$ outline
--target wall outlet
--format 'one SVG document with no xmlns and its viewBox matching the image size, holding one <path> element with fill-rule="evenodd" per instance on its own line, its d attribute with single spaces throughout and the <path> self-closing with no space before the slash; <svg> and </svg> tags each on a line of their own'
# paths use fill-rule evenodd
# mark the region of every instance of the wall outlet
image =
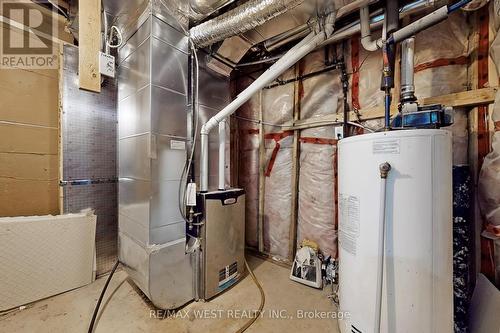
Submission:
<svg viewBox="0 0 500 333">
<path fill-rule="evenodd" d="M 343 139 L 343 128 L 342 126 L 338 126 L 334 128 L 335 132 L 335 136 L 337 140 L 339 140 Z"/>
</svg>

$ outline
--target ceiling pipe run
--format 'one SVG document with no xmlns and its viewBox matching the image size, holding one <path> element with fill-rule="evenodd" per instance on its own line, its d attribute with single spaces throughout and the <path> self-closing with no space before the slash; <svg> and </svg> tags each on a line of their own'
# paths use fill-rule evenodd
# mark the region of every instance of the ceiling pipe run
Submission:
<svg viewBox="0 0 500 333">
<path fill-rule="evenodd" d="M 342 7 L 338 11 L 332 11 L 326 18 L 324 24 L 317 24 L 316 28 L 311 32 L 300 42 L 292 48 L 281 58 L 267 70 L 248 87 L 243 91 L 226 107 L 210 119 L 203 125 L 200 133 L 201 137 L 200 178 L 200 191 L 205 192 L 208 190 L 208 136 L 212 129 L 218 126 L 221 122 L 232 114 L 252 97 L 256 93 L 278 78 L 279 76 L 320 45 L 331 36 L 334 30 L 334 24 L 337 18 L 361 7 L 366 5 L 371 0 L 358 0 L 346 6 Z M 219 174 L 220 178 L 223 174 L 220 168 L 224 168 L 224 165 L 219 164 Z M 224 138 L 219 138 L 220 148 L 223 143 Z M 223 181 L 219 179 L 219 185 Z M 224 153 L 221 148 L 220 153 Z M 220 161 L 224 160 L 220 157 Z"/>
<path fill-rule="evenodd" d="M 325 20 L 324 31 L 312 32 L 290 50 L 234 99 L 231 103 L 205 123 L 202 127 L 201 133 L 200 183 L 200 190 L 205 193 L 208 189 L 208 136 L 212 129 L 216 127 L 221 122 L 232 114 L 255 94 L 269 84 L 313 50 L 327 38 L 331 35 L 334 29 L 334 23 L 336 19 L 336 13 L 332 12 Z M 219 168 L 224 167 L 219 164 Z M 223 173 L 219 171 L 219 176 Z"/>
<path fill-rule="evenodd" d="M 302 38 L 310 32 L 310 27 L 306 24 L 282 33 L 264 42 L 264 46 L 267 51 L 270 52 L 295 40 Z M 350 37 L 355 34 L 360 33 L 361 29 L 359 19 L 352 23 L 336 30 L 336 32 L 320 46 L 323 46 L 341 41 Z M 421 12 L 431 8 L 435 8 L 436 3 L 428 0 L 419 0 L 408 4 L 399 9 L 399 20 L 409 15 L 421 13 Z M 370 28 L 372 31 L 381 27 L 385 18 L 385 14 L 382 9 L 380 9 L 371 13 Z M 393 28 L 388 26 L 391 30 L 391 33 Z"/>
<path fill-rule="evenodd" d="M 360 8 L 360 21 L 361 39 L 361 43 L 364 48 L 368 51 L 375 51 L 379 49 L 383 46 L 383 42 L 382 38 L 376 39 L 377 40 L 372 40 L 370 25 L 370 15 L 368 6 Z"/>
<path fill-rule="evenodd" d="M 242 5 L 227 12 L 209 21 L 205 22 L 190 29 L 190 37 L 196 46 L 202 48 L 230 37 L 241 34 L 263 24 L 268 21 L 280 15 L 302 3 L 305 0 L 251 0 L 246 2 Z"/>
<path fill-rule="evenodd" d="M 461 0 L 453 4 L 447 6 L 443 6 L 418 20 L 393 33 L 391 37 L 386 42 L 390 44 L 395 44 L 400 42 L 426 29 L 443 21 L 448 18 L 448 15 L 458 10 L 470 2 L 472 0 Z"/>
<path fill-rule="evenodd" d="M 267 51 L 270 52 L 282 46 L 287 44 L 292 41 L 302 38 L 308 35 L 311 31 L 311 26 L 317 23 L 315 19 L 307 23 L 282 33 L 269 39 L 263 43 L 264 46 Z M 373 0 L 358 0 L 353 2 L 352 2 L 347 5 L 340 8 L 337 14 L 339 18 L 348 14 L 356 10 L 361 6 L 367 6 L 371 3 L 377 2 Z"/>
</svg>

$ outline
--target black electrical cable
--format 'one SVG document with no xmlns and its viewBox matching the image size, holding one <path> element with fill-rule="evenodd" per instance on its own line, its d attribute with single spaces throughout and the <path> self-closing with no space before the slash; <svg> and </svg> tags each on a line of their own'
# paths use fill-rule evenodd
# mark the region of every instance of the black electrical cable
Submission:
<svg viewBox="0 0 500 333">
<path fill-rule="evenodd" d="M 93 333 L 95 323 L 100 306 L 108 286 L 110 281 L 116 270 L 119 264 L 119 261 L 117 260 L 111 271 L 103 288 L 97 303 L 89 326 L 88 333 Z"/>
</svg>

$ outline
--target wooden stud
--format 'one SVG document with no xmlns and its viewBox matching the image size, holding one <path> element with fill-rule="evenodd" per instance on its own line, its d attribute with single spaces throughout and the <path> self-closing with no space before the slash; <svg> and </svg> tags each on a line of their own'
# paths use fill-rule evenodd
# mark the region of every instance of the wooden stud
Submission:
<svg viewBox="0 0 500 333">
<path fill-rule="evenodd" d="M 259 252 L 264 253 L 264 234 L 263 230 L 264 222 L 264 207 L 265 185 L 265 174 L 266 162 L 265 143 L 263 119 L 263 105 L 262 90 L 260 90 L 259 95 L 259 187 L 258 214 L 258 246 Z"/>
<path fill-rule="evenodd" d="M 59 161 L 59 171 L 58 173 L 60 183 L 64 178 L 63 170 L 64 146 L 62 130 L 63 122 L 62 123 L 63 115 L 63 103 L 64 81 L 64 45 L 59 43 L 59 71 L 58 69 L 59 80 L 58 108 L 59 135 L 58 146 L 59 153 L 58 155 Z M 64 188 L 61 186 L 59 186 L 59 212 L 61 215 L 64 214 Z"/>
<path fill-rule="evenodd" d="M 489 74 L 489 44 L 490 40 L 489 33 L 489 6 L 485 6 L 475 13 L 479 16 L 479 41 L 477 50 L 478 56 L 477 60 L 478 74 L 478 87 L 481 88 L 488 86 Z M 477 140 L 477 156 L 478 166 L 476 174 L 478 178 L 485 158 L 488 154 L 491 148 L 489 127 L 489 109 L 487 105 L 482 105 L 478 107 Z M 481 246 L 481 273 L 493 280 L 495 276 L 495 268 L 491 260 L 492 255 L 492 241 L 481 236 L 480 242 Z M 482 222 L 482 230 L 487 222 L 484 218 L 478 221 Z"/>
<path fill-rule="evenodd" d="M 474 248 L 474 261 L 473 259 L 474 272 L 473 276 L 476 276 L 480 271 L 480 262 L 481 258 L 480 251 L 480 237 L 482 225 L 477 198 L 478 153 L 477 129 L 478 119 L 478 107 L 473 107 L 468 114 L 468 124 L 469 142 L 468 150 L 469 164 L 472 177 L 473 191 L 472 195 L 473 199 L 472 209 L 472 213 L 474 224 L 473 228 Z M 479 31 L 479 23 L 475 14 L 470 16 L 472 30 L 469 39 L 470 62 L 468 70 L 468 79 L 469 87 L 472 91 L 476 91 L 478 88 L 478 57 Z"/>
<path fill-rule="evenodd" d="M 87 0 L 79 2 L 79 85 L 81 89 L 97 92 L 101 92 L 101 78 L 99 66 L 99 54 L 101 47 L 101 0 Z"/>
<path fill-rule="evenodd" d="M 298 204 L 299 182 L 300 160 L 300 132 L 297 128 L 294 132 L 292 151 L 292 168 L 291 191 L 291 221 L 289 233 L 289 251 L 288 258 L 293 261 L 297 247 L 297 237 L 298 215 Z M 297 122 L 300 118 L 300 110 L 301 96 L 303 92 L 302 80 L 296 80 L 294 83 L 294 93 L 293 116 L 294 122 Z M 295 74 L 297 78 L 301 75 L 301 61 L 295 65 Z"/>
<path fill-rule="evenodd" d="M 230 122 L 230 185 L 233 187 L 240 187 L 239 170 L 240 163 L 239 159 L 240 145 L 239 126 L 239 122 L 233 113 Z M 230 89 L 233 100 L 237 94 L 237 90 L 236 81 L 230 81 Z"/>
</svg>

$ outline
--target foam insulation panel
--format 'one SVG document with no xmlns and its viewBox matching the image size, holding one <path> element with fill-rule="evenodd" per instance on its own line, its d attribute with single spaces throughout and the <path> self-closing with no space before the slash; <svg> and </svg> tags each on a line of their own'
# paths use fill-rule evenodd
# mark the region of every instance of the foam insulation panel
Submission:
<svg viewBox="0 0 500 333">
<path fill-rule="evenodd" d="M 6 310 L 92 283 L 94 276 L 93 270 L 94 266 L 96 216 L 91 212 L 54 216 L 13 217 L 0 218 L 0 282 L 0 311 Z"/>
</svg>

